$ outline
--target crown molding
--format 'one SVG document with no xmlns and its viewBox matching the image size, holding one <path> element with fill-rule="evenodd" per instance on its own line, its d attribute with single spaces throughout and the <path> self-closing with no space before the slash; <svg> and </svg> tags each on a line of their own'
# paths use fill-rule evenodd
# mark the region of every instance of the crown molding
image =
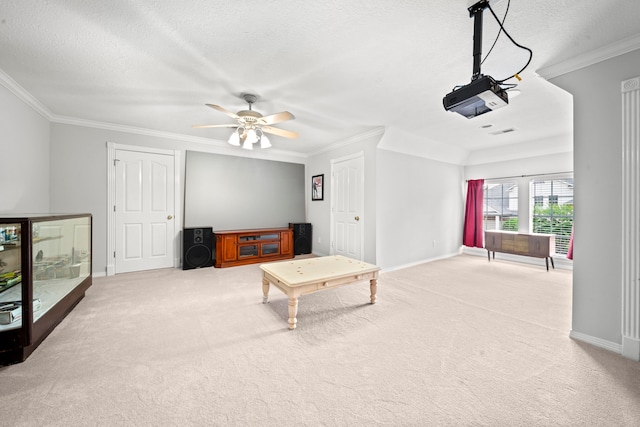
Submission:
<svg viewBox="0 0 640 427">
<path fill-rule="evenodd" d="M 148 136 L 177 140 L 199 143 L 204 143 L 222 146 L 226 146 L 225 142 L 209 138 L 198 137 L 174 133 L 130 126 L 82 119 L 73 117 L 53 115 L 50 119 L 51 123 L 56 123 L 73 125 L 100 129 L 121 132 L 130 133 Z"/>
<path fill-rule="evenodd" d="M 640 49 L 640 34 L 624 39 L 584 54 L 580 55 L 550 66 L 539 69 L 536 73 L 547 80 L 572 72 L 617 56 L 625 54 L 634 50 Z"/>
<path fill-rule="evenodd" d="M 422 135 L 408 132 L 403 129 L 393 126 L 389 126 L 378 144 L 377 148 L 416 157 L 424 158 L 429 160 L 461 166 L 465 165 L 467 159 L 470 151 L 450 144 L 445 144 Z"/>
<path fill-rule="evenodd" d="M 120 132 L 130 133 L 148 136 L 201 144 L 216 151 L 223 150 L 227 150 L 229 145 L 226 141 L 161 131 L 103 122 L 89 120 L 66 116 L 55 115 L 25 89 L 7 74 L 4 70 L 0 69 L 0 84 L 6 88 L 15 96 L 26 104 L 51 123 L 56 123 L 73 125 Z M 269 149 L 270 157 L 285 157 L 306 160 L 308 155 L 285 150 Z"/>
<path fill-rule="evenodd" d="M 8 75 L 4 71 L 0 69 L 0 83 L 18 98 L 46 119 L 50 121 L 53 116 L 52 112 L 35 98 L 31 94 Z"/>
<path fill-rule="evenodd" d="M 171 139 L 177 139 L 185 141 L 200 143 L 205 142 L 223 145 L 223 141 L 207 138 L 190 136 L 186 135 L 168 132 L 117 124 L 89 120 L 66 116 L 52 116 L 51 122 L 56 123 L 73 125 L 100 129 L 114 131 L 130 133 L 143 135 Z"/>
<path fill-rule="evenodd" d="M 331 151 L 366 139 L 374 136 L 381 135 L 385 133 L 385 126 L 380 126 L 372 129 L 333 143 L 319 150 L 309 153 L 309 157 L 313 156 Z"/>
<path fill-rule="evenodd" d="M 224 141 L 206 138 L 136 127 L 64 116 L 55 115 L 0 68 L 0 83 L 21 100 L 52 123 L 66 124 L 141 135 L 197 143 L 226 149 L 228 144 Z M 338 141 L 312 153 L 306 154 L 284 150 L 270 149 L 271 154 L 293 158 L 304 159 L 358 142 L 370 137 L 384 134 L 385 126 L 380 126 L 345 139 Z"/>
<path fill-rule="evenodd" d="M 230 145 L 225 141 L 209 138 L 199 137 L 182 134 L 154 130 L 143 128 L 82 119 L 72 117 L 60 116 L 53 116 L 50 120 L 51 122 L 71 125 L 88 127 L 112 131 L 129 133 L 181 141 L 202 144 L 217 152 L 221 149 L 227 151 Z M 306 159 L 306 155 L 294 152 L 290 152 L 285 150 L 269 149 L 269 153 L 273 155 L 286 156 L 294 158 L 301 158 Z M 243 150 L 245 154 L 248 150 Z"/>
</svg>

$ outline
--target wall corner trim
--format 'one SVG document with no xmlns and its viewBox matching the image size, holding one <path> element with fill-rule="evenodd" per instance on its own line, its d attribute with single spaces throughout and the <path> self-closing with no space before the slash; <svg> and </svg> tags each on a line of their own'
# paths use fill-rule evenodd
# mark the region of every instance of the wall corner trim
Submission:
<svg viewBox="0 0 640 427">
<path fill-rule="evenodd" d="M 622 346 L 619 344 L 586 334 L 573 330 L 569 334 L 570 338 L 590 344 L 616 353 L 621 354 L 622 352 Z"/>
<path fill-rule="evenodd" d="M 621 354 L 625 357 L 635 361 L 640 361 L 640 340 L 629 337 L 623 336 Z"/>
<path fill-rule="evenodd" d="M 621 239 L 622 243 L 621 271 L 622 275 L 621 286 L 621 314 L 622 354 L 626 357 L 636 360 L 640 360 L 640 297 L 640 280 L 638 272 L 640 271 L 640 247 L 638 243 L 640 236 L 640 229 L 637 224 L 640 219 L 640 198 L 638 194 L 640 187 L 637 171 L 640 164 L 638 157 L 638 150 L 640 146 L 640 135 L 638 135 L 640 99 L 640 77 L 632 78 L 621 82 L 622 116 L 622 201 L 621 217 L 622 227 Z"/>
</svg>

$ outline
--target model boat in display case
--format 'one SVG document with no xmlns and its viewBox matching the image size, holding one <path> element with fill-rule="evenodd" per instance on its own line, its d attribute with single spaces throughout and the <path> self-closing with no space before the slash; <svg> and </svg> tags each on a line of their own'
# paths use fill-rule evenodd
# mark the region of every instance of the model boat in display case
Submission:
<svg viewBox="0 0 640 427">
<path fill-rule="evenodd" d="M 92 216 L 88 214 L 45 214 L 4 217 L 0 217 L 0 364 L 10 364 L 24 361 L 75 306 L 84 297 L 86 289 L 92 284 Z"/>
</svg>

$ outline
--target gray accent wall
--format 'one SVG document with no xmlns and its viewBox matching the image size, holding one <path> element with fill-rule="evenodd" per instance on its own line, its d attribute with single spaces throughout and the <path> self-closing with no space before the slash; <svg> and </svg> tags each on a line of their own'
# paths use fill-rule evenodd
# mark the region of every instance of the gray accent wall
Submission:
<svg viewBox="0 0 640 427">
<path fill-rule="evenodd" d="M 287 227 L 290 222 L 305 222 L 305 194 L 305 165 L 299 164 L 191 151 L 187 151 L 185 169 L 185 227 L 211 227 L 215 230 L 225 230 L 282 227 Z"/>
<path fill-rule="evenodd" d="M 621 81 L 640 76 L 640 49 L 554 78 L 550 81 L 571 93 L 574 98 L 574 140 L 575 218 L 573 288 L 573 308 L 572 331 L 604 341 L 621 345 L 622 294 L 621 277 L 622 219 L 621 215 L 622 197 L 622 120 Z"/>
<path fill-rule="evenodd" d="M 1 131 L 0 140 L 0 153 L 2 153 L 2 166 L 0 172 L 1 195 L 0 200 L 0 213 L 46 213 L 49 209 L 49 184 L 50 124 L 48 120 L 27 105 L 0 84 L 0 127 Z"/>
</svg>

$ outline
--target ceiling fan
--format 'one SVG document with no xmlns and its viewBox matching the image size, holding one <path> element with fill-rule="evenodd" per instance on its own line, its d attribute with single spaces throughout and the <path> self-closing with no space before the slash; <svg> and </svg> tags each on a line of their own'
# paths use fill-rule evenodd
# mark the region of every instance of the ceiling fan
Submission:
<svg viewBox="0 0 640 427">
<path fill-rule="evenodd" d="M 238 122 L 234 124 L 204 125 L 193 125 L 192 128 L 236 128 L 236 130 L 229 139 L 229 143 L 235 146 L 241 146 L 246 149 L 253 149 L 253 144 L 260 142 L 261 148 L 267 148 L 271 147 L 270 142 L 265 133 L 288 138 L 297 138 L 298 134 L 295 132 L 276 128 L 271 125 L 294 119 L 294 115 L 287 111 L 265 116 L 256 111 L 252 110 L 252 104 L 256 102 L 259 96 L 252 94 L 246 93 L 241 96 L 249 105 L 248 110 L 242 110 L 235 113 L 231 112 L 220 106 L 212 104 L 206 104 L 206 105 L 227 115 Z"/>
</svg>

